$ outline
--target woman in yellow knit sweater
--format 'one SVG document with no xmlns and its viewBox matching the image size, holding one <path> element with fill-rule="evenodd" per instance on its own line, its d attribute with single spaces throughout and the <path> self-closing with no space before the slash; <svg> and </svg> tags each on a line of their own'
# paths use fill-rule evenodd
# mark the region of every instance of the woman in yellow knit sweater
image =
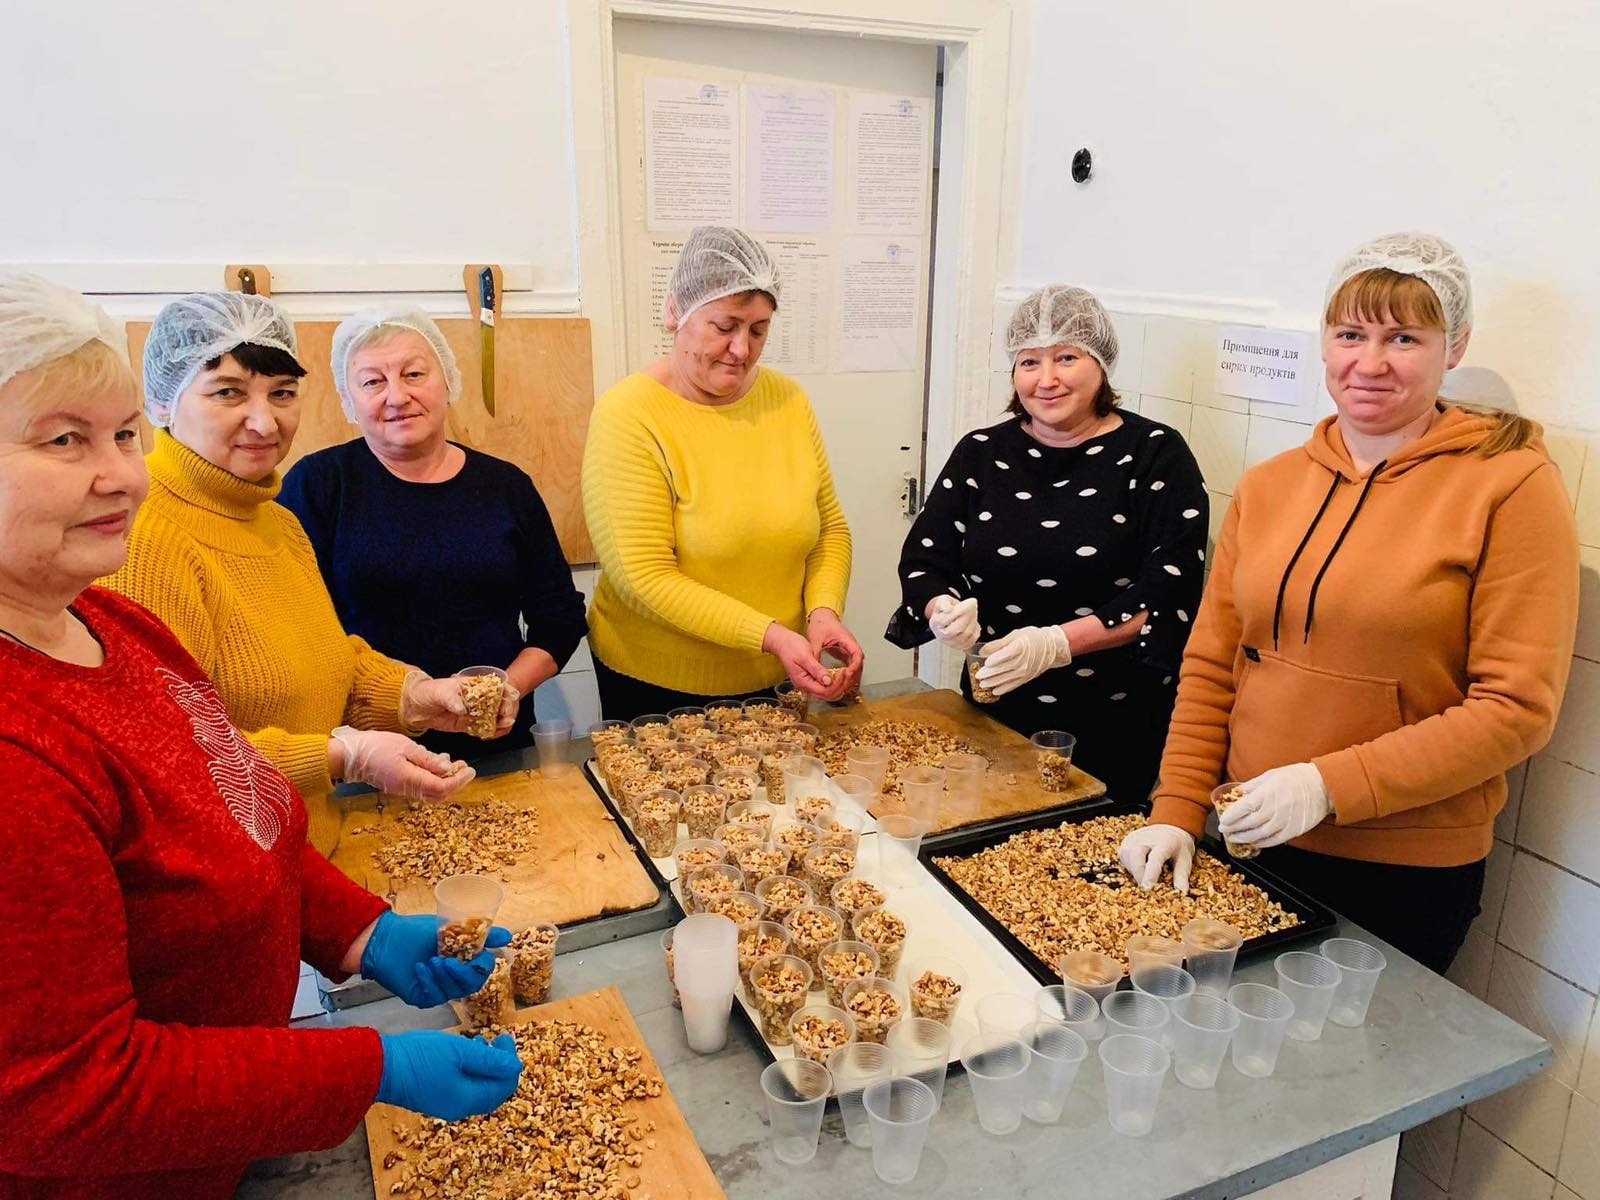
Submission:
<svg viewBox="0 0 1600 1200">
<path fill-rule="evenodd" d="M 804 391 L 789 378 L 757 366 L 780 297 L 777 270 L 765 247 L 739 230 L 707 226 L 692 230 L 669 282 L 663 322 L 673 336 L 671 353 L 620 382 L 600 398 L 591 422 L 583 468 L 584 511 L 603 569 L 590 615 L 590 633 L 603 712 L 623 718 L 770 688 L 786 676 L 811 695 L 836 700 L 859 683 L 863 654 L 841 619 L 851 566 L 851 538 L 836 495 L 816 418 Z M 846 662 L 831 672 L 819 660 L 826 649 Z"/>
<path fill-rule="evenodd" d="M 144 357 L 145 408 L 158 433 L 148 463 L 152 488 L 131 532 L 127 564 L 103 582 L 156 612 L 213 679 L 232 720 L 304 796 L 310 816 L 309 840 L 326 854 L 336 844 L 341 820 L 331 792 L 337 781 L 363 782 L 415 798 L 443 799 L 472 778 L 471 770 L 424 749 L 400 730 L 465 728 L 459 679 L 433 680 L 344 633 L 319 572 L 312 546 L 294 515 L 273 502 L 281 484 L 276 468 L 289 451 L 299 420 L 298 379 L 306 373 L 297 360 L 293 323 L 270 299 L 220 293 L 185 297 L 163 308 L 150 330 Z M 500 728 L 509 730 L 517 699 L 510 688 Z"/>
</svg>

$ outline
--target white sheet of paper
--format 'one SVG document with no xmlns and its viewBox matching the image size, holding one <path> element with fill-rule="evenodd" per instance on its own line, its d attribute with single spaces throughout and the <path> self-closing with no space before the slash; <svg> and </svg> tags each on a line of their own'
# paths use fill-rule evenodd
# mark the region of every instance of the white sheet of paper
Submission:
<svg viewBox="0 0 1600 1200">
<path fill-rule="evenodd" d="M 833 219 L 835 94 L 833 89 L 746 85 L 746 227 L 754 232 L 831 233 Z"/>
<path fill-rule="evenodd" d="M 922 364 L 925 349 L 917 320 L 919 295 L 924 269 L 920 246 L 891 238 L 877 237 L 851 237 L 842 240 L 838 343 L 837 372 L 879 372 L 915 370 Z"/>
<path fill-rule="evenodd" d="M 661 328 L 661 316 L 669 279 L 684 243 L 682 238 L 644 236 L 639 239 L 636 277 L 638 288 L 635 333 L 639 367 L 662 356 L 671 348 L 671 335 Z"/>
<path fill-rule="evenodd" d="M 646 219 L 650 231 L 686 230 L 698 224 L 738 224 L 739 120 L 736 85 L 667 78 L 647 78 L 644 82 L 644 120 Z"/>
<path fill-rule="evenodd" d="M 828 319 L 833 309 L 835 257 L 822 240 L 811 238 L 769 238 L 764 241 L 778 263 L 782 290 L 782 306 L 774 319 L 761 362 L 789 374 L 821 373 L 828 364 Z"/>
<path fill-rule="evenodd" d="M 1282 405 L 1301 405 L 1305 400 L 1308 383 L 1319 366 L 1311 333 L 1244 326 L 1224 326 L 1218 331 L 1215 390 L 1220 393 Z"/>
<path fill-rule="evenodd" d="M 927 195 L 931 165 L 932 101 L 885 94 L 851 93 L 847 122 L 849 225 L 857 232 L 913 237 L 926 233 Z"/>
</svg>

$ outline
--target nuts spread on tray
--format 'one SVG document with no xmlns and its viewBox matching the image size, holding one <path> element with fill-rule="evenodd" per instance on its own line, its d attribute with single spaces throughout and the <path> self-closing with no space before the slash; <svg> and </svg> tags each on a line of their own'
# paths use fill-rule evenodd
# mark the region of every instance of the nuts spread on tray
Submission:
<svg viewBox="0 0 1600 1200">
<path fill-rule="evenodd" d="M 504 683 L 496 674 L 484 674 L 462 677 L 461 694 L 467 715 L 466 734 L 481 739 L 493 739 L 498 728 L 499 712 L 504 692 Z"/>
<path fill-rule="evenodd" d="M 926 969 L 911 985 L 910 998 L 913 1016 L 935 1020 L 942 1024 L 949 1025 L 959 1004 L 963 985 L 952 978 Z"/>
<path fill-rule="evenodd" d="M 438 934 L 438 953 L 444 957 L 452 957 L 468 962 L 482 952 L 492 923 L 490 917 L 478 916 L 444 924 L 440 928 Z"/>
<path fill-rule="evenodd" d="M 540 827 L 535 808 L 514 808 L 505 802 L 492 798 L 477 804 L 452 803 L 414 806 L 397 818 L 398 834 L 374 849 L 371 857 L 373 865 L 393 879 L 416 879 L 434 882 L 457 873 L 499 873 L 536 847 Z"/>
<path fill-rule="evenodd" d="M 829 775 L 848 772 L 846 752 L 852 745 L 869 745 L 889 748 L 890 758 L 882 791 L 885 796 L 899 796 L 901 792 L 898 775 L 906 767 L 917 765 L 940 766 L 946 755 L 953 753 L 981 753 L 979 749 L 964 739 L 927 724 L 907 721 L 880 721 L 838 730 L 819 739 L 815 754 L 825 762 Z"/>
<path fill-rule="evenodd" d="M 1178 938 L 1184 924 L 1196 917 L 1209 916 L 1229 923 L 1246 939 L 1297 926 L 1301 919 L 1268 897 L 1266 893 L 1203 849 L 1196 852 L 1188 894 L 1177 893 L 1165 878 L 1147 893 L 1136 886 L 1116 861 L 1121 838 L 1144 823 L 1139 815 L 1104 817 L 1016 834 L 1002 843 L 967 857 L 940 856 L 934 860 L 950 878 L 1045 962 L 1054 965 L 1070 950 L 1095 950 L 1125 963 L 1124 942 L 1138 933 Z"/>
</svg>

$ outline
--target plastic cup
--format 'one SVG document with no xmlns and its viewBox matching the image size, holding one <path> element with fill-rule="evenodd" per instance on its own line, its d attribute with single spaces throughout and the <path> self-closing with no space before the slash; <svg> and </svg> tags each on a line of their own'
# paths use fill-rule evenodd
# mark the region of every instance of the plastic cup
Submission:
<svg viewBox="0 0 1600 1200">
<path fill-rule="evenodd" d="M 909 1004 L 905 990 L 890 978 L 874 975 L 848 981 L 843 988 L 844 1009 L 849 1012 L 855 1023 L 856 1037 L 861 1041 L 887 1044 L 887 1034 L 899 1023 L 909 1017 Z M 879 1007 L 865 1002 L 874 1000 L 873 993 L 880 993 L 891 998 L 892 1002 Z M 857 997 L 863 997 L 863 1004 L 859 1006 L 856 1002 Z"/>
<path fill-rule="evenodd" d="M 893 888 L 914 887 L 923 875 L 917 857 L 928 825 L 919 818 L 901 813 L 894 813 L 879 818 L 876 839 L 878 849 L 880 874 L 885 884 Z"/>
<path fill-rule="evenodd" d="M 846 985 L 856 980 L 876 976 L 879 968 L 879 957 L 876 950 L 865 942 L 843 939 L 826 945 L 818 954 L 818 969 L 814 978 L 821 980 L 830 1005 L 843 1006 Z M 834 962 L 842 962 L 848 969 L 841 972 L 830 970 L 830 956 Z M 865 971 L 858 970 L 860 960 L 856 955 L 864 955 L 869 965 Z M 851 959 L 840 960 L 837 956 L 852 955 Z"/>
<path fill-rule="evenodd" d="M 657 742 L 667 742 L 672 741 L 670 719 L 666 713 L 643 714 L 630 722 L 630 727 L 635 737 L 642 743 Z"/>
<path fill-rule="evenodd" d="M 1288 1026 L 1287 1037 L 1300 1041 L 1315 1041 L 1321 1037 L 1342 973 L 1335 962 L 1318 954 L 1295 951 L 1279 955 L 1275 961 L 1279 987 L 1294 1005 L 1295 1013 Z"/>
<path fill-rule="evenodd" d="M 920 958 L 914 961 L 908 974 L 908 991 L 913 1015 L 938 1021 L 947 1026 L 951 1025 L 961 1002 L 968 976 L 964 966 L 950 958 L 932 956 Z"/>
<path fill-rule="evenodd" d="M 857 867 L 857 850 L 848 846 L 828 844 L 817 844 L 807 851 L 800 860 L 801 872 L 818 895 L 831 895 L 832 888 L 839 882 L 853 875 Z"/>
<path fill-rule="evenodd" d="M 938 1099 L 926 1084 L 917 1079 L 896 1077 L 870 1084 L 863 1093 L 863 1103 L 871 1130 L 871 1146 L 874 1171 L 882 1182 L 892 1184 L 905 1184 L 915 1178 L 926 1140 L 930 1121 L 939 1106 Z"/>
<path fill-rule="evenodd" d="M 938 824 L 945 779 L 943 768 L 915 764 L 901 771 L 899 776 L 905 812 L 923 821 L 928 829 Z"/>
<path fill-rule="evenodd" d="M 681 736 L 709 726 L 709 718 L 703 706 L 692 705 L 673 708 L 667 712 L 669 725 L 673 732 Z"/>
<path fill-rule="evenodd" d="M 1210 917 L 1200 917 L 1187 922 L 1181 932 L 1186 968 L 1195 979 L 1196 991 L 1221 998 L 1226 995 L 1242 940 L 1241 932 L 1227 923 Z"/>
<path fill-rule="evenodd" d="M 698 1053 L 710 1053 L 721 1049 L 726 1043 L 731 1004 L 737 976 L 737 929 L 728 918 L 709 914 L 686 917 L 675 928 L 672 944 L 674 977 L 683 1011 L 686 1035 L 690 1049 Z"/>
<path fill-rule="evenodd" d="M 1294 1011 L 1293 1002 L 1278 988 L 1256 983 L 1241 983 L 1230 987 L 1227 999 L 1241 1019 L 1231 1042 L 1231 1059 L 1236 1070 L 1249 1077 L 1262 1078 L 1272 1075 Z"/>
<path fill-rule="evenodd" d="M 744 890 L 743 873 L 735 866 L 725 863 L 696 868 L 680 886 L 681 897 L 685 911 L 691 915 L 702 912 L 705 903 L 719 896 Z"/>
<path fill-rule="evenodd" d="M 466 961 L 476 957 L 483 949 L 494 918 L 503 902 L 504 889 L 500 882 L 487 875 L 466 873 L 446 877 L 435 885 L 434 892 L 439 929 L 438 938 L 439 953 Z"/>
<path fill-rule="evenodd" d="M 1239 786 L 1237 783 L 1226 782 L 1211 791 L 1211 804 L 1219 818 L 1239 797 L 1234 794 Z M 1223 835 L 1226 850 L 1233 858 L 1243 860 L 1257 857 L 1261 849 L 1253 844 L 1237 843 Z"/>
<path fill-rule="evenodd" d="M 1136 991 L 1120 991 L 1113 993 L 1102 1002 L 1102 1013 L 1105 1020 L 1107 1037 L 1130 1035 L 1161 1041 L 1171 1018 L 1166 1003 L 1157 997 Z"/>
<path fill-rule="evenodd" d="M 791 681 L 784 681 L 775 688 L 775 697 L 780 707 L 792 713 L 803 722 L 809 711 L 810 697 Z"/>
<path fill-rule="evenodd" d="M 962 816 L 975 815 L 981 810 L 983 787 L 989 767 L 989 761 L 981 755 L 966 753 L 952 753 L 945 756 L 941 767 L 945 773 L 945 787 L 948 803 L 953 813 Z"/>
<path fill-rule="evenodd" d="M 1105 1038 L 1100 1044 L 1098 1052 L 1103 1068 L 1108 1117 L 1114 1131 L 1132 1137 L 1143 1136 L 1151 1131 L 1164 1078 L 1170 1064 L 1170 1054 L 1158 1042 L 1146 1037 L 1118 1034 Z"/>
<path fill-rule="evenodd" d="M 792 806 L 802 799 L 814 796 L 831 797 L 825 767 L 821 760 L 808 755 L 796 754 L 782 760 L 781 769 L 783 792 L 783 803 Z"/>
<path fill-rule="evenodd" d="M 1029 1054 L 1024 1088 L 1023 1115 L 1036 1123 L 1051 1124 L 1060 1118 L 1078 1071 L 1089 1050 L 1085 1039 L 1074 1029 L 1054 1021 L 1037 1021 L 1024 1026 L 1020 1033 L 1020 1040 Z"/>
<path fill-rule="evenodd" d="M 1130 973 L 1145 965 L 1165 964 L 1181 968 L 1184 960 L 1184 946 L 1178 939 L 1156 935 L 1141 934 L 1129 937 L 1123 946 Z"/>
<path fill-rule="evenodd" d="M 765 836 L 769 840 L 776 815 L 776 807 L 768 802 L 757 799 L 751 799 L 728 804 L 725 814 L 727 824 L 751 824 L 761 826 Z"/>
<path fill-rule="evenodd" d="M 820 824 L 822 820 L 830 817 L 836 809 L 836 801 L 830 796 L 812 795 L 799 798 L 794 807 L 794 814 L 797 821 Z M 830 778 L 829 785 L 833 784 Z"/>
<path fill-rule="evenodd" d="M 726 845 L 719 840 L 711 838 L 690 838 L 679 841 L 673 851 L 677 879 L 686 883 L 688 875 L 701 866 L 721 864 L 726 861 L 728 853 Z"/>
<path fill-rule="evenodd" d="M 833 1082 L 825 1065 L 801 1058 L 774 1061 L 762 1071 L 761 1084 L 766 1101 L 773 1151 L 779 1162 L 789 1165 L 799 1165 L 810 1161 L 816 1154 L 825 1105 Z"/>
<path fill-rule="evenodd" d="M 768 956 L 757 960 L 748 975 L 749 994 L 758 1016 L 761 1036 L 773 1046 L 789 1045 L 789 1019 L 806 1004 L 813 976 L 811 969 L 804 959 L 794 955 L 785 954 Z M 794 987 L 786 986 L 776 991 L 758 981 L 765 979 L 770 983 L 779 978 L 792 979 L 797 973 L 799 980 Z"/>
<path fill-rule="evenodd" d="M 1122 966 L 1114 957 L 1097 951 L 1079 950 L 1070 952 L 1062 957 L 1059 968 L 1064 984 L 1088 993 L 1099 1003 L 1116 990 L 1123 976 Z"/>
<path fill-rule="evenodd" d="M 634 831 L 648 856 L 658 859 L 672 856 L 678 840 L 677 833 L 682 809 L 681 794 L 662 787 L 650 793 L 641 800 L 634 816 Z"/>
<path fill-rule="evenodd" d="M 889 1029 L 885 1044 L 890 1052 L 892 1072 L 896 1076 L 916 1078 L 931 1090 L 938 1104 L 942 1099 L 953 1035 L 951 1028 L 930 1019 L 912 1017 L 901 1021 Z"/>
<path fill-rule="evenodd" d="M 825 1065 L 829 1056 L 837 1049 L 855 1042 L 854 1022 L 849 1013 L 835 1005 L 812 1002 L 803 1007 L 790 1018 L 789 1032 L 795 1055 Z M 817 1036 L 819 1029 L 810 1018 L 825 1023 L 821 1039 Z M 842 1041 L 828 1041 L 829 1035 L 838 1035 L 842 1029 Z"/>
<path fill-rule="evenodd" d="M 855 745 L 847 748 L 845 757 L 849 773 L 865 778 L 871 782 L 875 793 L 882 792 L 891 755 L 890 750 L 886 747 L 866 745 Z"/>
<path fill-rule="evenodd" d="M 980 1126 L 990 1134 L 1005 1135 L 1016 1131 L 1021 1125 L 1026 1091 L 1029 1051 L 1014 1033 L 1007 1036 L 981 1032 L 963 1045 L 961 1060 L 969 1079 Z"/>
<path fill-rule="evenodd" d="M 531 727 L 538 757 L 540 774 L 544 777 L 558 777 L 569 772 L 573 765 L 570 760 L 572 725 L 569 720 L 538 721 Z"/>
<path fill-rule="evenodd" d="M 1340 967 L 1341 976 L 1327 1018 L 1340 1026 L 1359 1027 L 1363 1024 L 1380 975 L 1386 965 L 1386 958 L 1375 946 L 1353 939 L 1335 938 L 1321 943 L 1320 954 Z"/>
<path fill-rule="evenodd" d="M 1076 735 L 1060 730 L 1043 730 L 1034 734 L 1030 739 L 1036 753 L 1037 765 L 1041 788 L 1048 792 L 1059 793 L 1069 791 L 1072 785 L 1072 759 L 1076 743 Z"/>
<path fill-rule="evenodd" d="M 979 1030 L 983 1034 L 1007 1038 L 1015 1038 L 1023 1027 L 1037 1019 L 1038 1013 L 1036 1002 L 1032 996 L 1011 992 L 992 992 L 977 1001 L 975 1013 Z"/>
<path fill-rule="evenodd" d="M 836 1050 L 829 1056 L 827 1065 L 832 1077 L 847 1138 L 852 1145 L 865 1148 L 871 1145 L 871 1129 L 863 1102 L 864 1092 L 869 1085 L 891 1078 L 890 1052 L 885 1045 L 855 1042 Z"/>
<path fill-rule="evenodd" d="M 629 722 L 615 719 L 604 719 L 591 724 L 586 734 L 596 751 L 608 744 L 624 744 L 632 737 Z"/>
<path fill-rule="evenodd" d="M 980 684 L 978 678 L 978 673 L 986 663 L 988 657 L 986 646 L 980 644 L 966 651 L 964 656 L 966 669 L 973 701 L 979 704 L 992 704 L 999 698 L 991 689 Z"/>
<path fill-rule="evenodd" d="M 1040 988 L 1035 994 L 1036 1015 L 1039 1021 L 1064 1025 L 1080 1035 L 1086 1042 L 1098 1041 L 1104 1035 L 1104 1025 L 1099 1003 L 1092 994 L 1069 985 L 1051 985 Z"/>
<path fill-rule="evenodd" d="M 1213 1087 L 1233 1035 L 1240 1023 L 1240 1015 L 1225 999 L 1207 994 L 1195 993 L 1172 1000 L 1169 1006 L 1172 1020 L 1169 1026 L 1174 1072 L 1180 1083 L 1194 1089 L 1208 1089 Z"/>
<path fill-rule="evenodd" d="M 841 845 L 857 849 L 865 826 L 866 813 L 853 807 L 835 808 L 835 810 L 817 821 L 818 828 L 822 830 L 824 844 Z"/>
<path fill-rule="evenodd" d="M 738 986 L 739 994 L 749 1000 L 748 981 L 750 971 L 757 961 L 768 956 L 788 954 L 790 942 L 788 932 L 782 925 L 770 920 L 763 920 L 748 928 L 740 930 L 737 948 L 739 981 Z"/>
<path fill-rule="evenodd" d="M 865 816 L 880 793 L 881 785 L 875 785 L 870 778 L 851 772 L 830 777 L 830 782 L 837 798 L 835 816 L 850 813 L 858 814 L 864 823 Z"/>
<path fill-rule="evenodd" d="M 1170 1012 L 1172 1003 L 1175 999 L 1194 994 L 1196 986 L 1192 975 L 1185 969 L 1164 964 L 1146 965 L 1132 970 L 1130 980 L 1135 991 L 1154 996 L 1167 1004 Z M 1173 1029 L 1170 1023 L 1164 1029 L 1160 1040 L 1169 1050 L 1173 1049 Z"/>
<path fill-rule="evenodd" d="M 690 786 L 682 795 L 682 815 L 688 837 L 692 839 L 711 839 L 724 822 L 724 816 L 728 801 L 728 793 L 723 788 L 710 784 Z"/>
<path fill-rule="evenodd" d="M 454 678 L 469 678 L 492 676 L 500 681 L 502 689 L 509 685 L 509 675 L 503 668 L 485 665 L 467 667 L 454 673 Z M 498 727 L 498 712 L 495 713 L 492 720 L 485 716 L 474 719 L 469 712 L 466 732 L 471 736 L 483 739 L 492 739 Z M 567 733 L 570 741 L 570 721 Z M 503 699 L 503 691 L 497 694 Z"/>
</svg>

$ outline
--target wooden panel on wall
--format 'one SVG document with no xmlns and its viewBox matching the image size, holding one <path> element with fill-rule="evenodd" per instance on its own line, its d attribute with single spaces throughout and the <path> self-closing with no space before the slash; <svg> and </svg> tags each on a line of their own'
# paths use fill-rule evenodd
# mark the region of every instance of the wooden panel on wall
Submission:
<svg viewBox="0 0 1600 1200">
<path fill-rule="evenodd" d="M 582 453 L 594 397 L 589 321 L 576 318 L 506 318 L 496 324 L 495 339 L 497 416 L 490 418 L 482 403 L 479 324 L 461 318 L 438 322 L 453 349 L 463 376 L 463 395 L 449 412 L 450 439 L 515 463 L 532 476 L 547 506 L 569 563 L 593 563 L 595 556 L 583 518 L 580 482 Z M 300 359 L 310 372 L 302 384 L 302 419 L 292 452 L 281 468 L 286 471 L 301 456 L 358 437 L 356 427 L 345 420 L 329 368 L 335 322 L 297 321 Z M 149 322 L 128 323 L 129 352 L 137 375 Z"/>
</svg>

